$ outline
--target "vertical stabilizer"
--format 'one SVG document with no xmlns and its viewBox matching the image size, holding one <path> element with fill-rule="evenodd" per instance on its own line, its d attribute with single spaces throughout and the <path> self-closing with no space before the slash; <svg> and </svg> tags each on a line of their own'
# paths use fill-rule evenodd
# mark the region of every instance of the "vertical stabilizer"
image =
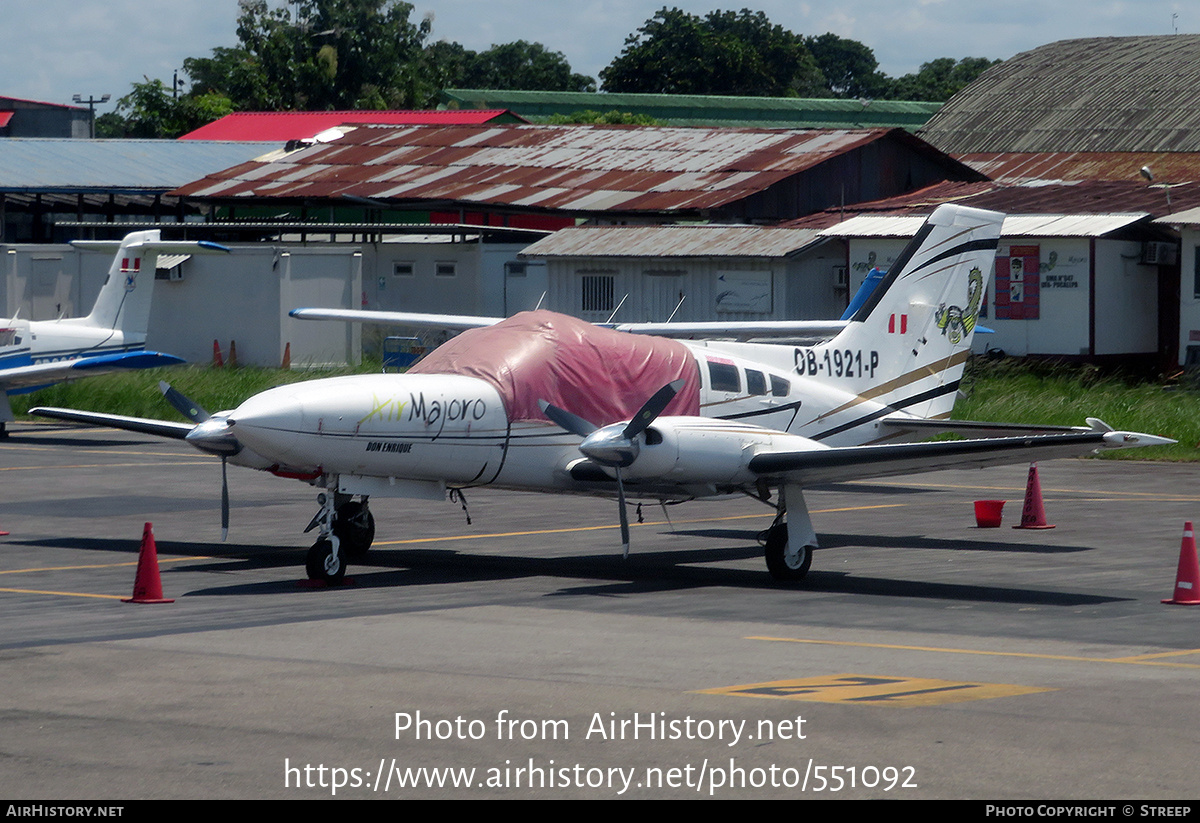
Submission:
<svg viewBox="0 0 1200 823">
<path fill-rule="evenodd" d="M 154 278 L 160 243 L 160 231 L 153 230 L 130 233 L 122 241 L 110 265 L 109 272 L 91 312 L 85 319 L 85 325 L 122 332 L 128 337 L 145 338 L 148 327 Z"/>
<path fill-rule="evenodd" d="M 992 269 L 1004 214 L 955 205 L 941 205 L 933 212 L 878 286 L 837 337 L 814 350 L 818 361 L 828 360 L 827 374 L 838 377 L 835 385 L 864 397 L 922 417 L 947 417 L 952 410 L 958 386 L 969 353 L 977 318 Z"/>
</svg>

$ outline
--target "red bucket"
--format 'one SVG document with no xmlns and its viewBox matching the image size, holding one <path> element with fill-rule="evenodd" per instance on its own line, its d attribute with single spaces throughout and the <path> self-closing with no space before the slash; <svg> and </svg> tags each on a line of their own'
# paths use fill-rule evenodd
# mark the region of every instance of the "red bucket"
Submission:
<svg viewBox="0 0 1200 823">
<path fill-rule="evenodd" d="M 1002 512 L 1005 500 L 978 500 L 974 502 L 976 523 L 979 528 L 997 528 L 1001 526 Z"/>
</svg>

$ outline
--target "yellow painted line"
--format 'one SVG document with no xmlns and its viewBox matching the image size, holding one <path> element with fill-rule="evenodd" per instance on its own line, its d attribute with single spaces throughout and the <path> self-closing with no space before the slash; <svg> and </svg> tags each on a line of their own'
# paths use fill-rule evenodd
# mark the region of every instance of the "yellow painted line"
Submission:
<svg viewBox="0 0 1200 823">
<path fill-rule="evenodd" d="M 844 703 L 904 707 L 928 706 L 1054 691 L 1048 688 L 1003 684 L 951 681 L 929 678 L 887 677 L 853 674 L 838 674 L 818 677 L 767 682 L 704 690 L 697 693 L 831 703 Z"/>
<path fill-rule="evenodd" d="M 67 592 L 44 590 L 21 589 L 9 588 L 0 588 L 0 592 L 13 593 L 33 594 L 59 596 L 78 597 L 121 600 L 123 596 L 117 595 L 113 595 L 73 592 Z"/>
<path fill-rule="evenodd" d="M 1200 496 L 1186 496 L 1153 492 L 1148 492 L 1061 488 L 1049 487 L 1042 485 L 1043 494 L 1049 492 L 1066 494 L 1119 495 L 1116 499 L 1127 498 L 1137 498 L 1161 500 L 1168 500 L 1172 502 L 1200 502 Z M 961 491 L 973 490 L 996 491 L 1018 491 L 1023 495 L 1026 489 L 1025 485 L 1017 486 L 1002 486 L 912 482 L 877 480 L 879 481 L 853 481 L 847 485 L 858 483 L 874 486 L 911 487 L 946 489 Z"/>
<path fill-rule="evenodd" d="M 605 525 L 481 534 L 477 535 L 461 535 L 443 536 L 391 541 L 376 541 L 373 546 L 396 545 L 502 538 L 550 534 L 559 534 L 618 529 L 620 524 Z M 686 525 L 774 517 L 772 513 L 757 513 L 759 514 L 666 521 L 649 521 L 639 524 L 631 524 L 631 527 L 649 527 L 669 525 Z M 883 504 L 878 505 L 811 510 L 814 514 L 902 507 L 910 504 Z"/>
<path fill-rule="evenodd" d="M 152 464 L 145 462 L 117 463 L 79 464 L 48 466 L 44 465 L 28 466 L 0 467 L 0 471 L 47 471 L 67 469 L 113 468 L 124 467 L 169 466 L 194 465 L 209 465 L 210 461 L 199 459 L 189 459 L 166 462 L 156 462 Z"/>
<path fill-rule="evenodd" d="M 1022 652 L 1008 652 L 923 646 L 916 646 L 848 641 L 839 641 L 763 636 L 752 636 L 745 639 L 772 642 L 783 642 L 804 644 L 870 648 L 955 654 L 1080 662 L 1105 663 L 1162 666 L 1177 668 L 1200 668 L 1200 664 L 1161 662 L 1155 662 L 1154 658 L 1200 653 L 1200 649 L 1121 658 L 1102 658 L 1066 655 L 1058 655 Z"/>
<path fill-rule="evenodd" d="M 0 574 L 10 574 L 92 569 L 117 568 L 137 565 L 138 560 L 118 563 L 83 565 L 44 567 L 0 571 Z M 192 560 L 208 560 L 215 559 L 210 556 L 188 556 L 176 558 L 158 558 L 158 563 L 163 564 L 177 562 L 184 562 Z"/>
</svg>

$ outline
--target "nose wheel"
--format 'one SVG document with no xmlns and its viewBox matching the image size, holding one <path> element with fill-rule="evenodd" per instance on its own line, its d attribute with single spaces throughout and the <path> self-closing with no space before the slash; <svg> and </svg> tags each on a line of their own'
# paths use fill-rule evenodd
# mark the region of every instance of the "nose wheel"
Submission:
<svg viewBox="0 0 1200 823">
<path fill-rule="evenodd" d="M 361 501 L 351 501 L 337 507 L 332 526 L 332 534 L 341 540 L 340 551 L 349 561 L 363 560 L 372 544 L 375 532 L 375 523 L 365 498 Z"/>
<path fill-rule="evenodd" d="M 306 569 L 309 579 L 323 581 L 330 585 L 336 585 L 344 579 L 346 568 L 345 560 L 337 550 L 337 540 L 336 536 L 331 539 L 321 538 L 310 548 L 306 560 Z"/>
</svg>

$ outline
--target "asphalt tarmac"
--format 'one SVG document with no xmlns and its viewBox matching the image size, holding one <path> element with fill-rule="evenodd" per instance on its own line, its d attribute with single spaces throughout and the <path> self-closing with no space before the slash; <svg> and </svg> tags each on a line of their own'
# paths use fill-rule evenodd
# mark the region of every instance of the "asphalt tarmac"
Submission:
<svg viewBox="0 0 1200 823">
<path fill-rule="evenodd" d="M 219 463 L 180 443 L 109 430 L 17 424 L 0 453 L 0 644 L 0 795 L 41 800 L 175 798 L 764 798 L 1187 799 L 1200 793 L 1196 720 L 1200 665 L 1200 607 L 1170 606 L 1184 521 L 1200 518 L 1200 466 L 1072 459 L 1043 463 L 1039 473 L 1051 530 L 1016 530 L 1028 467 L 944 472 L 809 491 L 808 500 L 822 545 L 802 586 L 776 585 L 765 570 L 756 534 L 770 524 L 771 510 L 750 499 L 688 504 L 634 515 L 631 557 L 621 560 L 615 501 L 481 491 L 466 494 L 470 523 L 459 504 L 375 499 L 376 545 L 338 589 L 301 586 L 316 490 L 298 482 L 231 467 L 232 524 L 228 542 L 219 542 Z M 167 604 L 129 604 L 143 523 L 152 521 Z M 999 529 L 976 528 L 971 505 L 975 499 L 1006 499 L 1005 522 Z"/>
</svg>

